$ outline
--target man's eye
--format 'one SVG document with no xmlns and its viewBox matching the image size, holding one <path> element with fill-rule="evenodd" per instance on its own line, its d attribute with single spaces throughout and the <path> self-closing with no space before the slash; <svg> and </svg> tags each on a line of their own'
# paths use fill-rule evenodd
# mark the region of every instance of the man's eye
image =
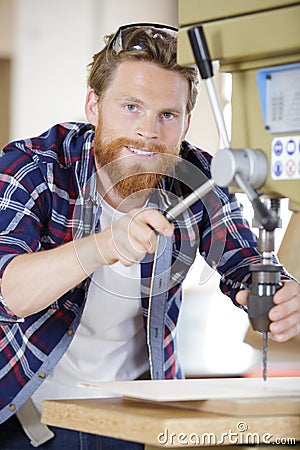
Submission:
<svg viewBox="0 0 300 450">
<path fill-rule="evenodd" d="M 126 104 L 126 109 L 129 111 L 133 111 L 137 110 L 137 106 L 133 104 L 128 104 L 127 106 Z"/>
<path fill-rule="evenodd" d="M 174 116 L 174 114 L 169 112 L 166 112 L 162 114 L 163 118 L 168 119 L 168 120 L 173 118 Z"/>
</svg>

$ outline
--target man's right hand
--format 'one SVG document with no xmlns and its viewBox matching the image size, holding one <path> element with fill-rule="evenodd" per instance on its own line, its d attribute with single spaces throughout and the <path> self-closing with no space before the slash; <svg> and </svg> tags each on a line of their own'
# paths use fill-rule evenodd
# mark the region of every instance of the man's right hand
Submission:
<svg viewBox="0 0 300 450">
<path fill-rule="evenodd" d="M 130 266 L 135 263 L 143 259 L 146 253 L 155 253 L 157 246 L 157 234 L 168 236 L 172 236 L 175 227 L 157 210 L 150 208 L 134 209 L 97 235 L 95 237 L 100 256 L 104 264 L 112 264 L 119 261 L 126 266 Z"/>
</svg>

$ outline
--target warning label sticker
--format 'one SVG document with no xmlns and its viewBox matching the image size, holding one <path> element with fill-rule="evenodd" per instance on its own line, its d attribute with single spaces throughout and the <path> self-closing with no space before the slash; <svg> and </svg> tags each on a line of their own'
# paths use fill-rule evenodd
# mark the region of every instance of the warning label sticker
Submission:
<svg viewBox="0 0 300 450">
<path fill-rule="evenodd" d="M 287 136 L 283 137 L 274 138 L 272 142 L 272 153 L 271 162 L 272 180 L 283 180 L 300 179 L 300 136 Z"/>
</svg>

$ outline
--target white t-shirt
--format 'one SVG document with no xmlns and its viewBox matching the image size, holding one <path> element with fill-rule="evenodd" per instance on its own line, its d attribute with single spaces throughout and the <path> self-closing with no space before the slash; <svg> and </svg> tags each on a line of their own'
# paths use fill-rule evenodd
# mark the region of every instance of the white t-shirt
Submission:
<svg viewBox="0 0 300 450">
<path fill-rule="evenodd" d="M 84 389 L 78 387 L 78 383 L 135 379 L 148 370 L 149 366 L 146 348 L 146 337 L 143 325 L 140 294 L 140 263 L 127 267 L 118 262 L 110 266 L 106 265 L 101 267 L 93 274 L 88 293 L 87 301 L 80 324 L 70 346 L 53 371 L 32 397 L 39 409 L 41 400 L 64 398 L 85 397 Z M 104 202 L 101 218 L 101 229 L 105 228 L 123 215 Z M 85 396 L 91 397 L 90 390 Z"/>
</svg>

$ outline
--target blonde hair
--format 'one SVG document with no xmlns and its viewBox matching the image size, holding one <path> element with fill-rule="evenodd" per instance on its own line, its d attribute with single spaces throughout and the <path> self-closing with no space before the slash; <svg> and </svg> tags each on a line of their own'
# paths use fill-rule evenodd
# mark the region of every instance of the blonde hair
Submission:
<svg viewBox="0 0 300 450">
<path fill-rule="evenodd" d="M 111 81 L 118 65 L 127 60 L 131 59 L 152 62 L 162 68 L 180 73 L 187 79 L 189 90 L 187 105 L 187 115 L 191 112 L 195 105 L 198 93 L 199 85 L 199 81 L 198 70 L 193 67 L 187 67 L 178 65 L 177 60 L 177 40 L 176 33 L 168 33 L 161 29 L 150 28 L 152 26 L 134 26 L 134 25 L 122 30 L 122 50 L 117 53 L 110 44 L 114 38 L 115 34 L 105 36 L 105 47 L 93 56 L 92 62 L 88 66 L 88 74 L 87 83 L 89 88 L 93 89 L 100 101 Z"/>
</svg>

